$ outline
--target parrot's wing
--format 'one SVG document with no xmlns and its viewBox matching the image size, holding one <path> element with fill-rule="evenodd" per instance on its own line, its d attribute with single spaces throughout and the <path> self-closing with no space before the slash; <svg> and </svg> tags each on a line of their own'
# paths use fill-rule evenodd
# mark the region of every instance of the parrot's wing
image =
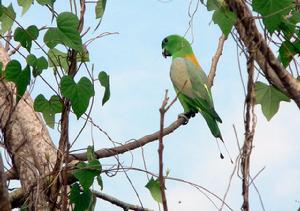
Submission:
<svg viewBox="0 0 300 211">
<path fill-rule="evenodd" d="M 218 115 L 214 109 L 213 102 L 211 94 L 210 89 L 207 84 L 208 79 L 205 73 L 201 68 L 202 67 L 197 68 L 192 62 L 186 59 L 182 58 L 177 58 L 173 60 L 171 68 L 171 78 L 175 88 L 181 92 L 184 95 L 190 99 L 189 105 L 191 103 L 193 107 L 198 108 L 202 111 L 210 115 L 215 119 L 220 122 L 222 122 L 221 118 Z"/>
</svg>

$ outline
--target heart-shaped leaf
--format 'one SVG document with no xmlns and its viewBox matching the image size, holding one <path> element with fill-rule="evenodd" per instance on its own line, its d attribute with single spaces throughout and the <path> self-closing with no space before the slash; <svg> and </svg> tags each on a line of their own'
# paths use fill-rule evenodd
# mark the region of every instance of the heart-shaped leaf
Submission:
<svg viewBox="0 0 300 211">
<path fill-rule="evenodd" d="M 79 23 L 77 16 L 72 13 L 68 12 L 64 12 L 59 14 L 56 20 L 57 24 L 57 28 L 49 28 L 48 30 L 45 34 L 44 39 L 45 44 L 51 49 L 55 47 L 58 44 L 62 44 L 67 46 L 80 52 L 82 52 L 83 51 L 82 42 L 79 32 L 77 30 Z"/>
<path fill-rule="evenodd" d="M 43 70 L 48 68 L 48 62 L 44 56 L 43 58 L 43 56 L 37 59 L 35 56 L 36 55 L 31 54 L 29 55 L 28 55 L 26 60 L 28 65 L 32 66 L 33 70 L 32 70 L 34 78 L 35 77 L 36 77 L 41 74 Z"/>
<path fill-rule="evenodd" d="M 90 205 L 93 200 L 93 196 L 92 192 L 88 189 L 84 189 L 83 192 L 81 192 L 80 187 L 78 183 L 76 183 L 71 186 L 71 192 L 69 197 L 70 201 L 70 202 L 75 204 L 74 211 L 82 211 L 89 210 Z"/>
<path fill-rule="evenodd" d="M 30 52 L 32 44 L 32 41 L 37 39 L 39 34 L 39 30 L 38 29 L 35 25 L 31 25 L 27 29 L 19 28 L 21 27 L 16 28 L 14 35 L 14 40 L 20 42 L 21 46 L 25 48 Z"/>
<path fill-rule="evenodd" d="M 54 128 L 55 118 L 55 114 L 57 113 L 61 113 L 62 111 L 63 106 L 60 99 L 57 95 L 54 95 L 48 100 L 41 94 L 35 98 L 34 105 L 34 110 L 42 113 L 47 125 L 52 128 Z"/>
<path fill-rule="evenodd" d="M 93 183 L 95 177 L 99 176 L 102 170 L 102 168 L 100 162 L 97 160 L 92 160 L 87 163 L 83 162 L 78 163 L 76 166 L 76 170 L 74 171 L 74 175 L 78 180 L 83 188 L 88 190 Z"/>
<path fill-rule="evenodd" d="M 26 88 L 30 83 L 30 69 L 28 65 L 27 65 L 23 71 L 22 70 L 21 64 L 16 60 L 12 60 L 6 65 L 5 76 L 6 80 L 11 81 L 15 83 L 17 88 L 17 101 L 19 101 L 21 97 L 22 97 L 26 90 Z"/>
<path fill-rule="evenodd" d="M 79 119 L 82 114 L 87 110 L 89 103 L 90 98 L 95 95 L 93 85 L 89 79 L 85 77 L 81 78 L 78 83 L 74 83 L 76 82 L 69 76 L 64 76 L 61 80 L 61 85 L 60 83 L 61 88 L 61 92 L 64 97 L 68 98 L 71 102 L 72 108 L 78 119 Z"/>
<path fill-rule="evenodd" d="M 261 104 L 263 115 L 267 118 L 268 122 L 277 112 L 278 111 L 280 102 L 283 101 L 290 102 L 290 100 L 287 96 L 274 86 L 265 84 L 261 82 L 256 82 L 255 85 L 255 90 L 256 104 Z"/>
</svg>

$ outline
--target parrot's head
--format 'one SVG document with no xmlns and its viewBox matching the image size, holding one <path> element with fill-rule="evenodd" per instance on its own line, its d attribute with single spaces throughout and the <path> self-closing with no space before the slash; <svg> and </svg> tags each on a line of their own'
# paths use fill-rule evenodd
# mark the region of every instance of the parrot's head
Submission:
<svg viewBox="0 0 300 211">
<path fill-rule="evenodd" d="M 162 44 L 162 54 L 165 58 L 169 56 L 172 56 L 173 58 L 179 56 L 184 56 L 188 54 L 192 53 L 192 49 L 190 44 L 185 38 L 178 35 L 170 35 L 163 39 Z"/>
</svg>

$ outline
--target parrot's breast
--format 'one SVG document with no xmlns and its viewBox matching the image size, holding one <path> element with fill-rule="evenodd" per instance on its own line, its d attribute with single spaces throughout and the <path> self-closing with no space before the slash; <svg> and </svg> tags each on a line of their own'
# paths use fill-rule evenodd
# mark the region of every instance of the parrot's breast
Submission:
<svg viewBox="0 0 300 211">
<path fill-rule="evenodd" d="M 174 59 L 171 66 L 170 73 L 171 80 L 176 89 L 180 92 L 192 98 L 193 96 L 192 87 L 188 72 L 187 67 L 187 65 L 185 59 L 181 58 L 177 58 L 175 59 Z"/>
</svg>

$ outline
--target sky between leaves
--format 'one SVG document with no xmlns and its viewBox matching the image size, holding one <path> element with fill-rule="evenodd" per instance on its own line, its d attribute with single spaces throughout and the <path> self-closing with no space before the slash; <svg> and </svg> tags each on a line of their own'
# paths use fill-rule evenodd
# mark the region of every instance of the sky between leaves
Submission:
<svg viewBox="0 0 300 211">
<path fill-rule="evenodd" d="M 104 70 L 110 75 L 111 89 L 111 99 L 102 107 L 103 88 L 99 85 L 96 89 L 96 99 L 93 111 L 93 120 L 109 133 L 113 140 L 123 143 L 134 138 L 138 138 L 155 131 L 159 128 L 159 109 L 164 95 L 165 89 L 169 89 L 171 100 L 175 95 L 169 77 L 170 60 L 161 57 L 161 40 L 166 36 L 174 33 L 183 35 L 188 27 L 189 21 L 188 13 L 189 1 L 183 0 L 166 2 L 154 0 L 143 1 L 133 0 L 108 1 L 103 20 L 95 36 L 102 32 L 119 32 L 119 35 L 112 35 L 97 40 L 88 47 L 90 59 L 95 65 L 95 72 Z M 300 147 L 298 125 L 300 114 L 295 104 L 283 102 L 278 113 L 268 123 L 258 105 L 256 110 L 258 118 L 252 161 L 252 176 L 265 167 L 255 181 L 263 200 L 266 210 L 295 210 L 299 207 L 300 193 L 300 167 L 297 157 Z M 186 125 L 165 138 L 165 167 L 170 169 L 170 176 L 176 177 L 202 185 L 222 197 L 225 192 L 233 167 L 226 156 L 225 160 L 220 159 L 215 141 L 203 119 L 198 115 Z M 212 90 L 216 109 L 224 122 L 220 127 L 232 157 L 235 158 L 238 152 L 232 124 L 236 126 L 240 143 L 243 139 L 243 105 L 244 93 L 239 75 L 236 54 L 236 45 L 230 37 L 226 42 L 223 54 L 219 63 L 217 75 Z M 212 14 L 200 5 L 193 22 L 194 37 L 189 32 L 187 38 L 192 41 L 194 50 L 204 70 L 209 71 L 212 56 L 215 52 L 220 32 L 219 28 L 211 22 Z M 206 197 L 192 187 L 178 182 L 167 181 L 167 194 L 170 210 L 216 210 Z M 131 203 L 138 204 L 138 200 L 123 172 L 114 177 L 103 176 L 104 192 Z M 36 5 L 18 20 L 26 27 L 34 23 L 40 27 L 46 24 L 51 25 L 51 18 L 46 8 Z M 138 172 L 127 172 L 138 191 L 144 206 L 158 210 L 157 206 L 145 186 L 148 180 L 145 174 Z M 241 182 L 235 175 L 227 199 L 228 204 L 235 210 L 239 210 L 241 203 Z M 143 147 L 148 170 L 158 173 L 157 142 Z M 143 168 L 141 150 L 138 149 L 131 154 L 121 155 L 120 158 L 124 165 Z M 75 144 L 74 149 L 83 148 L 91 144 L 91 129 L 89 125 Z M 96 149 L 113 145 L 103 135 L 94 129 L 93 132 Z M 178 113 L 183 112 L 181 107 L 177 101 L 166 116 L 166 125 L 176 119 Z M 36 96 L 42 92 L 46 96 L 52 95 L 42 82 L 37 81 L 32 95 Z M 252 187 L 250 203 L 253 210 L 262 210 L 255 190 Z M 78 123 L 74 114 L 71 124 L 71 139 L 75 138 L 83 123 Z M 96 204 L 97 209 L 113 211 L 119 209 L 100 200 Z M 93 27 L 97 25 L 93 12 L 87 14 L 86 23 Z M 56 1 L 56 8 L 62 12 L 68 9 L 66 1 Z M 116 162 L 114 158 L 101 160 L 103 168 Z M 55 130 L 49 129 L 54 142 L 58 143 L 58 134 Z M 246 66 L 242 65 L 243 74 L 246 75 Z M 15 2 L 14 8 L 21 11 Z M 9 1 L 1 1 L 5 6 Z M 91 4 L 87 9 L 93 10 Z M 245 62 L 241 57 L 241 63 Z"/>
</svg>

